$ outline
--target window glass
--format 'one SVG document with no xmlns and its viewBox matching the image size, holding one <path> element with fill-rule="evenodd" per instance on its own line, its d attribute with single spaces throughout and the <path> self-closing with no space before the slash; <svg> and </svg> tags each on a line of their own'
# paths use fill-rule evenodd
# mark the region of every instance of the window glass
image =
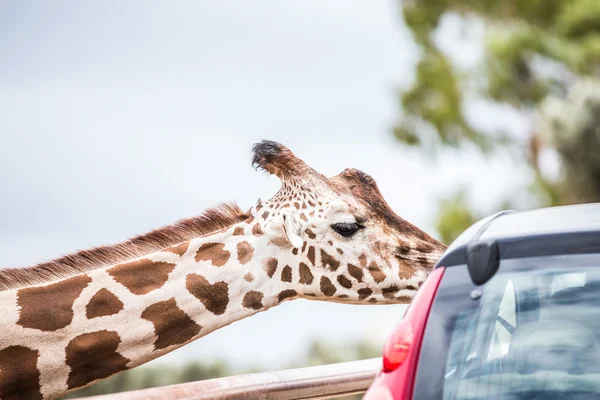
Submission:
<svg viewBox="0 0 600 400">
<path fill-rule="evenodd" d="M 561 399 L 565 398 L 583 399 L 600 398 L 600 268 L 587 266 L 559 267 L 551 264 L 546 268 L 534 268 L 500 273 L 487 283 L 479 300 L 462 300 L 466 306 L 455 308 L 451 317 L 440 319 L 448 339 L 447 355 L 443 379 L 443 399 Z M 443 293 L 443 281 L 440 289 Z"/>
<path fill-rule="evenodd" d="M 492 343 L 491 343 L 487 358 L 490 359 L 503 357 L 507 354 L 512 334 L 516 323 L 515 294 L 512 280 L 508 280 L 505 286 L 504 293 L 500 302 L 498 314 L 493 333 Z"/>
</svg>

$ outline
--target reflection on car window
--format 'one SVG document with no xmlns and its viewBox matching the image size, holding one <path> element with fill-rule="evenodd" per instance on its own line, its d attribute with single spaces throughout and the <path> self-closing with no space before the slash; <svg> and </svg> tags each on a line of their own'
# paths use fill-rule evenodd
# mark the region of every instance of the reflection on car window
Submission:
<svg viewBox="0 0 600 400">
<path fill-rule="evenodd" d="M 491 343 L 488 354 L 487 359 L 491 359 L 503 357 L 507 354 L 511 338 L 516 322 L 515 298 L 514 287 L 512 280 L 508 280 L 506 283 L 504 293 L 500 302 L 499 309 L 493 333 L 492 343 Z"/>
<path fill-rule="evenodd" d="M 551 277 L 551 285 L 552 294 L 560 290 L 569 288 L 574 287 L 581 287 L 585 285 L 585 273 L 578 272 L 580 273 L 569 273 L 557 274 Z"/>
<path fill-rule="evenodd" d="M 476 399 L 599 398 L 600 390 L 600 272 L 596 269 L 571 267 L 567 269 L 533 270 L 496 275 L 487 285 L 478 307 L 458 313 L 452 327 L 444 377 L 443 399 Z"/>
</svg>

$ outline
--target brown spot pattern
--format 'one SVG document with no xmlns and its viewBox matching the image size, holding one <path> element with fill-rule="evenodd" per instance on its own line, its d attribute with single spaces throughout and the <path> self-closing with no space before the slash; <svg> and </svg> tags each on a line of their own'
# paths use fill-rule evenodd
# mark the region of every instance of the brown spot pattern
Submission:
<svg viewBox="0 0 600 400">
<path fill-rule="evenodd" d="M 436 247 L 433 244 L 425 242 L 419 242 L 416 247 L 416 249 L 418 252 L 425 253 L 430 253 L 434 251 L 435 251 Z"/>
<path fill-rule="evenodd" d="M 404 241 L 401 241 L 398 243 L 397 250 L 400 255 L 406 255 L 411 252 L 412 248 L 411 248 L 410 244 Z"/>
<path fill-rule="evenodd" d="M 240 226 L 239 226 L 235 228 L 232 234 L 234 235 L 232 236 L 243 236 L 244 234 L 244 228 Z"/>
<path fill-rule="evenodd" d="M 154 326 L 154 332 L 157 337 L 154 343 L 155 350 L 162 349 L 174 345 L 182 344 L 190 340 L 201 331 L 201 327 L 195 322 L 183 311 L 177 307 L 175 297 L 168 300 L 159 302 L 149 306 L 142 312 L 141 317 L 146 320 L 150 321 Z"/>
<path fill-rule="evenodd" d="M 376 283 L 379 283 L 385 280 L 386 276 L 382 269 L 373 262 L 369 265 L 368 270 L 371 275 Z"/>
<path fill-rule="evenodd" d="M 92 297 L 86 306 L 86 317 L 89 319 L 116 314 L 122 310 L 124 305 L 120 299 L 106 288 L 102 288 Z"/>
<path fill-rule="evenodd" d="M 393 286 L 387 287 L 382 289 L 382 293 L 384 297 L 389 299 L 393 299 L 396 294 L 400 289 L 398 286 L 394 285 Z"/>
<path fill-rule="evenodd" d="M 316 234 L 310 229 L 306 229 L 305 231 L 306 233 L 310 239 L 314 239 L 316 238 Z"/>
<path fill-rule="evenodd" d="M 315 250 L 313 246 L 310 246 L 308 250 L 307 257 L 313 266 L 315 266 L 316 262 Z"/>
<path fill-rule="evenodd" d="M 320 251 L 321 261 L 324 267 L 327 267 L 331 270 L 335 271 L 339 267 L 340 263 L 337 259 L 330 255 L 322 249 Z"/>
<path fill-rule="evenodd" d="M 143 295 L 160 288 L 166 283 L 169 274 L 174 268 L 176 264 L 164 262 L 157 262 L 147 259 L 143 259 L 121 264 L 108 269 L 108 273 L 119 283 L 126 287 L 131 293 L 138 295 Z"/>
<path fill-rule="evenodd" d="M 371 289 L 369 288 L 362 288 L 357 291 L 357 292 L 359 295 L 359 299 L 362 300 L 368 297 L 373 293 Z"/>
<path fill-rule="evenodd" d="M 292 280 L 292 270 L 290 266 L 285 266 L 282 270 L 281 276 L 281 280 L 284 282 L 291 282 Z"/>
<path fill-rule="evenodd" d="M 439 245 L 437 241 L 413 225 L 396 215 L 383 198 L 373 178 L 361 171 L 354 169 L 346 169 L 341 174 L 329 180 L 333 186 L 349 187 L 353 196 L 369 205 L 370 212 L 378 217 L 381 222 L 387 228 L 396 232 L 400 232 L 407 237 L 411 237 Z"/>
<path fill-rule="evenodd" d="M 184 242 L 177 245 L 170 247 L 166 248 L 164 251 L 170 252 L 176 254 L 180 256 L 183 256 L 186 252 L 189 246 L 189 242 Z"/>
<path fill-rule="evenodd" d="M 251 273 L 249 272 L 245 274 L 243 278 L 244 278 L 244 280 L 248 282 L 252 282 L 254 279 L 254 275 Z"/>
<path fill-rule="evenodd" d="M 416 274 L 416 270 L 412 265 L 407 262 L 403 261 L 400 262 L 399 271 L 399 278 L 402 279 L 408 279 L 412 278 Z"/>
<path fill-rule="evenodd" d="M 417 262 L 421 268 L 428 269 L 432 268 L 433 264 L 429 259 L 423 256 L 421 256 L 417 258 Z"/>
<path fill-rule="evenodd" d="M 335 250 L 339 253 L 338 254 L 342 255 L 343 254 L 343 250 L 340 248 L 338 248 Z"/>
<path fill-rule="evenodd" d="M 252 234 L 255 236 L 259 236 L 263 234 L 262 228 L 261 227 L 259 223 L 257 223 L 253 226 L 252 230 Z"/>
<path fill-rule="evenodd" d="M 336 289 L 329 278 L 322 276 L 320 282 L 320 287 L 322 292 L 325 296 L 330 297 L 334 295 L 336 291 Z"/>
<path fill-rule="evenodd" d="M 348 289 L 352 287 L 352 283 L 349 279 L 342 275 L 339 275 L 337 278 L 338 283 L 343 287 Z"/>
<path fill-rule="evenodd" d="M 46 331 L 54 331 L 66 327 L 71 323 L 73 316 L 73 303 L 87 285 L 91 282 L 91 278 L 84 274 L 48 285 L 21 289 L 17 291 L 17 302 L 21 310 L 19 316 L 18 324 L 24 327 Z"/>
<path fill-rule="evenodd" d="M 269 213 L 270 212 L 266 211 L 262 214 L 262 218 L 265 220 L 268 218 L 269 214 Z"/>
<path fill-rule="evenodd" d="M 249 291 L 244 297 L 242 303 L 242 305 L 246 308 L 248 308 L 256 310 L 263 308 L 262 300 L 264 296 L 263 293 L 256 291 Z"/>
<path fill-rule="evenodd" d="M 305 284 L 307 285 L 312 283 L 314 278 L 312 273 L 309 267 L 305 264 L 301 262 L 299 265 L 300 282 L 301 284 Z"/>
<path fill-rule="evenodd" d="M 203 276 L 193 273 L 186 276 L 186 287 L 188 291 L 202 302 L 206 309 L 216 315 L 220 315 L 224 313 L 229 302 L 228 289 L 228 284 L 225 282 L 217 282 L 211 285 Z"/>
<path fill-rule="evenodd" d="M 0 398 L 14 400 L 22 399 L 35 400 L 41 400 L 42 398 L 39 381 L 40 377 L 40 373 L 37 367 L 37 362 L 39 355 L 38 351 L 22 346 L 10 346 L 0 350 Z"/>
<path fill-rule="evenodd" d="M 273 258 L 269 258 L 266 262 L 264 268 L 269 278 L 272 278 L 277 268 L 278 263 L 277 259 Z"/>
<path fill-rule="evenodd" d="M 348 270 L 349 274 L 359 282 L 363 282 L 363 273 L 362 269 L 352 264 L 348 264 Z"/>
<path fill-rule="evenodd" d="M 99 379 L 103 379 L 108 377 L 127 368 L 127 364 L 130 360 L 124 357 L 117 352 L 117 348 L 121 340 L 117 332 L 105 330 L 83 334 L 76 337 L 70 341 L 66 348 L 66 363 L 71 369 L 68 377 L 67 384 L 69 389 L 80 387 Z"/>
<path fill-rule="evenodd" d="M 225 250 L 225 245 L 222 243 L 203 243 L 197 251 L 195 257 L 196 262 L 205 261 L 211 261 L 212 265 L 220 267 L 226 264 L 229 259 L 231 255 L 229 251 Z"/>
<path fill-rule="evenodd" d="M 288 289 L 283 291 L 278 294 L 278 302 L 282 302 L 283 300 L 297 296 L 297 292 L 296 291 L 292 289 Z"/>
<path fill-rule="evenodd" d="M 238 261 L 243 265 L 249 262 L 251 259 L 253 255 L 254 249 L 247 241 L 243 241 L 239 243 L 236 245 Z"/>
<path fill-rule="evenodd" d="M 304 253 L 305 250 L 307 245 L 307 242 L 303 242 L 302 249 L 301 248 L 301 253 Z"/>
<path fill-rule="evenodd" d="M 296 255 L 298 254 L 298 248 L 293 248 L 292 251 L 293 254 Z"/>
<path fill-rule="evenodd" d="M 383 255 L 386 249 L 386 245 L 383 242 L 377 241 L 372 245 L 372 251 L 378 255 L 381 256 Z"/>
<path fill-rule="evenodd" d="M 365 254 L 361 254 L 358 258 L 360 266 L 364 268 L 367 266 L 367 258 Z"/>
</svg>

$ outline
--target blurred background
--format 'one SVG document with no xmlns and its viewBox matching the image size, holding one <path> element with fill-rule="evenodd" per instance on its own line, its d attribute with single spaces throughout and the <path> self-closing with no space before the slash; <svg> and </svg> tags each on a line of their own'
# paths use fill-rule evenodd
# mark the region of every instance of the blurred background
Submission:
<svg viewBox="0 0 600 400">
<path fill-rule="evenodd" d="M 198 213 L 220 201 L 234 200 L 247 209 L 260 197 L 267 199 L 278 190 L 278 181 L 250 167 L 250 146 L 261 139 L 279 140 L 320 172 L 333 176 L 348 166 L 365 170 L 377 180 L 384 196 L 397 213 L 448 244 L 473 221 L 504 208 L 520 209 L 600 200 L 600 3 L 596 0 L 469 0 L 285 1 L 157 1 L 49 2 L 22 0 L 0 4 L 0 266 L 25 266 L 98 244 L 112 243 Z M 379 356 L 386 335 L 404 314 L 405 306 L 354 306 L 297 300 L 233 324 L 153 362 L 76 393 L 80 396 L 168 384 L 251 371 L 263 371 Z"/>
</svg>

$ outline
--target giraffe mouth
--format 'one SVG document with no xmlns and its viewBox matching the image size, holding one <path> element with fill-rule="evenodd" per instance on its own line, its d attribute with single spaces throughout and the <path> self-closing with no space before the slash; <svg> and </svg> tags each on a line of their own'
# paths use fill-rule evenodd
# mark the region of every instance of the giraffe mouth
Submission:
<svg viewBox="0 0 600 400">
<path fill-rule="evenodd" d="M 301 297 L 307 300 L 314 301 L 324 301 L 338 303 L 342 304 L 357 305 L 388 305 L 409 304 L 406 300 L 406 296 L 399 296 L 399 298 L 385 298 L 377 299 L 377 301 L 368 301 L 365 299 L 362 300 L 349 298 L 313 297 Z"/>
<path fill-rule="evenodd" d="M 422 267 L 428 266 L 430 270 L 434 266 L 443 254 L 443 252 L 427 253 L 423 254 L 421 253 L 417 254 L 396 251 L 394 255 L 396 259 L 400 260 L 400 261 L 412 263 Z"/>
</svg>

